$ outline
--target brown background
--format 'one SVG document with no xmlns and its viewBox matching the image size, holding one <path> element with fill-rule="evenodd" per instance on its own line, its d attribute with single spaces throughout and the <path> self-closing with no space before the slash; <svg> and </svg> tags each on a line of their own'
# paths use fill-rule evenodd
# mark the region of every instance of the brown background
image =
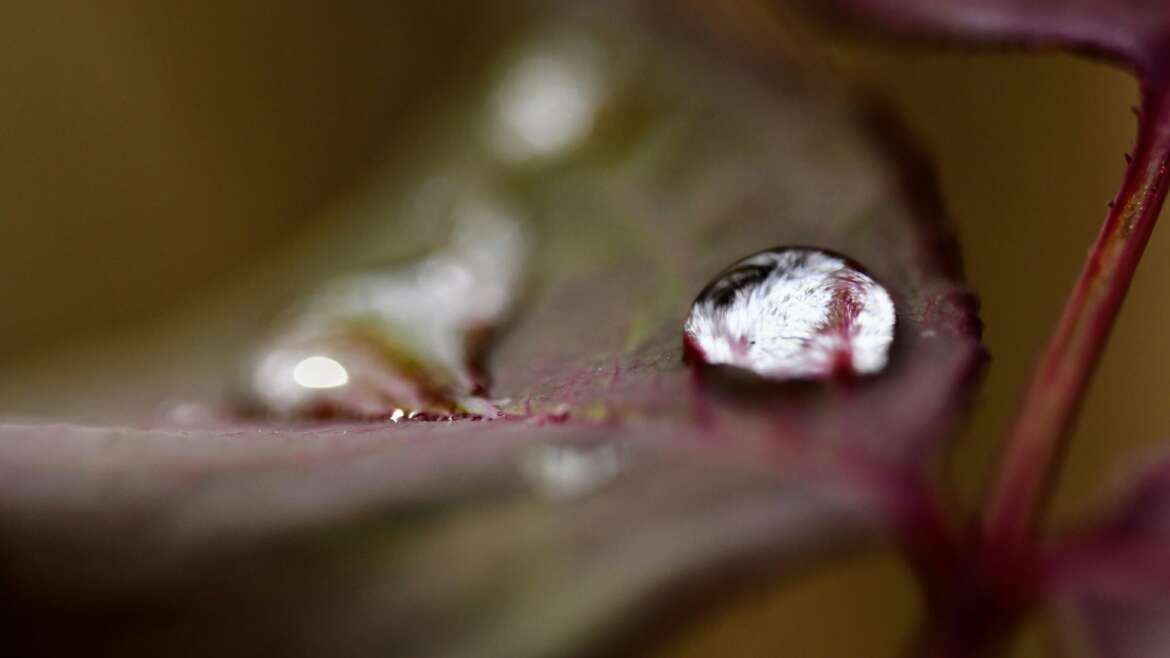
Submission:
<svg viewBox="0 0 1170 658">
<path fill-rule="evenodd" d="M 51 394 L 89 343 L 105 344 L 144 322 L 163 321 L 246 276 L 383 156 L 409 142 L 409 125 L 429 100 L 457 86 L 464 64 L 492 40 L 491 23 L 474 4 L 427 9 L 422 3 L 234 3 L 159 3 L 146 0 L 91 3 L 50 1 L 0 4 L 0 412 L 51 413 Z M 970 280 L 982 296 L 993 365 L 958 461 L 963 490 L 974 499 L 1030 370 L 1120 178 L 1134 128 L 1135 85 L 1124 74 L 1101 65 L 1053 55 L 928 53 L 814 39 L 814 58 L 829 61 L 888 94 L 936 158 L 946 199 L 963 238 Z M 1170 436 L 1170 237 L 1165 226 L 1156 233 L 1086 407 L 1059 496 L 1057 522 L 1099 497 L 1115 469 Z M 734 641 L 737 656 L 878 656 L 913 620 L 914 595 L 893 560 L 881 559 L 826 571 L 781 592 L 767 590 L 670 648 L 679 655 L 722 655 Z"/>
</svg>

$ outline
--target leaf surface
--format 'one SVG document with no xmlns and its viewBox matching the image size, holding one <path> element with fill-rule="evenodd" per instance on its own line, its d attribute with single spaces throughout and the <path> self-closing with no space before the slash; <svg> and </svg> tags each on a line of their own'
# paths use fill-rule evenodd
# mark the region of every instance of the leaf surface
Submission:
<svg viewBox="0 0 1170 658">
<path fill-rule="evenodd" d="M 60 424 L 8 425 L 0 429 L 0 562 L 8 642 L 43 653 L 360 655 L 533 656 L 577 654 L 632 643 L 659 612 L 702 608 L 708 591 L 727 591 L 748 574 L 776 575 L 796 562 L 867 540 L 893 536 L 918 521 L 921 473 L 953 428 L 983 363 L 978 319 L 927 171 L 888 118 L 795 78 L 782 63 L 713 32 L 702 14 L 633 3 L 607 10 L 557 9 L 532 21 L 489 71 L 475 101 L 437 116 L 428 148 L 371 214 L 382 235 L 436 234 L 452 195 L 470 189 L 522 218 L 534 244 L 526 287 L 512 319 L 497 330 L 484 367 L 505 420 L 317 425 L 203 421 L 177 428 L 172 421 L 103 427 Z M 783 385 L 696 376 L 682 361 L 681 323 L 695 294 L 723 267 L 759 249 L 793 243 L 840 251 L 863 264 L 893 295 L 899 317 L 888 370 L 860 381 Z M 508 123 L 508 94 L 535 69 L 538 83 L 568 93 L 553 104 L 579 120 L 526 135 L 533 122 Z M 144 400 L 170 395 L 162 386 L 130 393 Z"/>
</svg>

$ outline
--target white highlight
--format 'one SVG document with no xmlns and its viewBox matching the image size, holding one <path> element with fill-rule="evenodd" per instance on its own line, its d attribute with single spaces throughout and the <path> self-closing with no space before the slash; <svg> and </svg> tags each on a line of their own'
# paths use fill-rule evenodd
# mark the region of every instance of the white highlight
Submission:
<svg viewBox="0 0 1170 658">
<path fill-rule="evenodd" d="M 543 496 L 555 501 L 567 501 L 590 493 L 616 477 L 624 468 L 626 460 L 621 452 L 612 443 L 595 446 L 582 446 L 545 444 L 535 446 L 524 453 L 520 462 L 520 472 Z"/>
<path fill-rule="evenodd" d="M 277 414 L 291 415 L 325 408 L 356 416 L 385 417 L 399 408 L 398 421 L 411 411 L 431 411 L 424 387 L 451 395 L 450 404 L 470 413 L 492 415 L 494 407 L 474 396 L 476 382 L 468 366 L 473 333 L 498 323 L 514 305 L 529 248 L 528 238 L 515 211 L 481 189 L 464 194 L 451 209 L 454 225 L 449 243 L 419 261 L 386 270 L 376 270 L 331 280 L 292 309 L 252 363 L 248 375 L 249 395 L 262 407 Z M 396 358 L 399 353 L 411 359 L 405 365 Z M 439 405 L 434 411 L 449 411 L 448 405 Z"/>
<path fill-rule="evenodd" d="M 603 94 L 602 76 L 596 61 L 596 54 L 587 48 L 588 44 L 566 43 L 526 57 L 508 74 L 495 97 L 496 117 L 491 136 L 495 148 L 504 157 L 513 160 L 521 160 L 552 155 L 567 150 L 582 141 L 592 128 L 599 103 Z"/>
<path fill-rule="evenodd" d="M 773 379 L 819 378 L 829 376 L 844 363 L 856 373 L 873 374 L 885 367 L 894 335 L 895 309 L 888 292 L 871 278 L 832 254 L 811 249 L 784 249 L 755 255 L 737 263 L 706 289 L 692 308 L 683 329 L 706 362 L 736 366 Z M 841 323 L 842 298 L 846 293 L 854 305 L 851 322 Z"/>
<path fill-rule="evenodd" d="M 468 361 L 468 331 L 492 325 L 505 315 L 514 301 L 529 245 L 519 219 L 510 209 L 482 195 L 462 202 L 454 209 L 455 227 L 449 244 L 414 265 L 390 271 L 355 275 L 334 281 L 305 306 L 304 323 L 330 326 L 339 320 L 359 319 L 386 332 L 388 336 L 437 369 L 461 392 L 474 387 L 465 368 Z"/>
<path fill-rule="evenodd" d="M 346 385 L 349 381 L 349 376 L 347 371 L 341 363 L 329 357 L 317 355 L 302 359 L 294 368 L 292 374 L 294 381 L 301 386 L 312 389 L 322 389 L 335 388 Z"/>
</svg>

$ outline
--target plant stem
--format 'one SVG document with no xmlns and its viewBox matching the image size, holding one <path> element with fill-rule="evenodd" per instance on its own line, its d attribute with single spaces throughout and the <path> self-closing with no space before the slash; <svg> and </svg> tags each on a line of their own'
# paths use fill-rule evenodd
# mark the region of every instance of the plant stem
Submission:
<svg viewBox="0 0 1170 658">
<path fill-rule="evenodd" d="M 1167 194 L 1167 163 L 1170 156 L 1170 90 L 1165 86 L 1143 88 L 1143 101 L 1135 152 L 1120 189 L 1058 325 L 1039 364 L 1010 436 L 996 485 L 989 500 L 984 528 L 989 546 L 1015 556 L 1029 544 L 1037 528 L 1047 495 L 1081 402 Z"/>
</svg>

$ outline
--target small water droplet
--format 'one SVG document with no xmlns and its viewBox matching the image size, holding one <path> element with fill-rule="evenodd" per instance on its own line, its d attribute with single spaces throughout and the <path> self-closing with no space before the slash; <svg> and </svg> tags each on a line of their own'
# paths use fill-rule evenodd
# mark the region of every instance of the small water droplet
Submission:
<svg viewBox="0 0 1170 658">
<path fill-rule="evenodd" d="M 208 426 L 221 421 L 212 405 L 202 402 L 186 400 L 169 400 L 160 405 L 158 416 L 164 422 L 171 425 L 190 426 Z"/>
<path fill-rule="evenodd" d="M 693 362 L 738 367 L 770 379 L 809 379 L 877 373 L 887 365 L 895 328 L 895 308 L 889 293 L 857 265 L 835 253 L 811 248 L 795 247 L 765 251 L 739 261 L 719 275 L 700 292 L 684 325 L 685 358 Z"/>
<path fill-rule="evenodd" d="M 522 476 L 543 496 L 557 502 L 567 501 L 591 493 L 616 477 L 626 465 L 626 455 L 613 444 L 605 443 L 596 445 L 542 444 L 531 447 L 522 454 L 519 465 Z"/>
</svg>

